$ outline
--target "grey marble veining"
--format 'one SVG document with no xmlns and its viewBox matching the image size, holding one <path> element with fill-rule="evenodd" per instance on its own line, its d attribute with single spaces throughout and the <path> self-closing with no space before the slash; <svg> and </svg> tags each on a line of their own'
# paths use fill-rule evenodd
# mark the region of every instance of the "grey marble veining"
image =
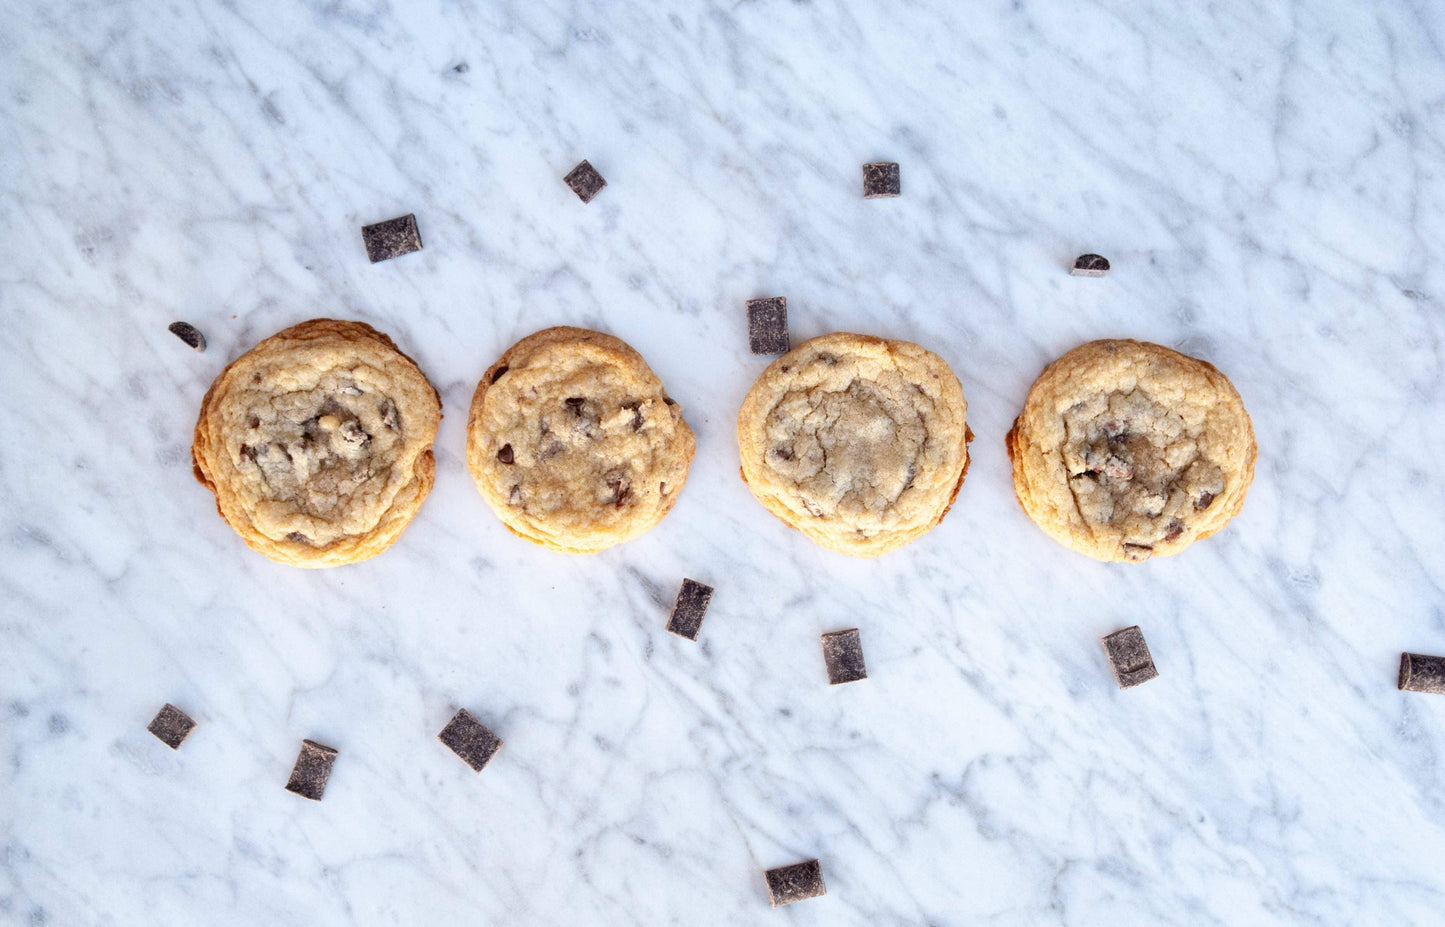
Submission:
<svg viewBox="0 0 1445 927">
<path fill-rule="evenodd" d="M 493 923 L 520 924 L 1436 924 L 1445 898 L 1445 699 L 1394 690 L 1399 652 L 1444 653 L 1445 155 L 1445 19 L 1438 4 L 1067 2 L 415 3 L 10 3 L 0 29 L 0 422 L 0 825 L 0 921 L 19 924 Z M 323 573 L 285 569 L 245 549 L 191 477 L 188 447 L 200 396 L 225 363 L 274 330 L 322 314 L 365 320 L 394 336 L 444 397 L 436 489 L 402 540 L 376 560 Z M 747 353 L 744 300 L 785 294 L 794 340 L 851 329 L 919 341 L 954 366 L 969 400 L 974 462 L 955 509 L 940 527 L 905 550 L 863 563 L 819 550 L 766 514 L 738 479 L 733 416 L 764 360 Z M 1154 340 L 1209 359 L 1234 379 L 1253 417 L 1261 451 L 1256 482 L 1240 518 L 1181 557 L 1136 566 L 1095 564 L 1050 542 L 1014 502 L 1002 438 L 1043 364 L 1081 341 L 1109 335 Z M 480 501 L 463 463 L 465 409 L 478 376 L 516 338 L 561 322 L 607 329 L 642 351 L 698 432 L 698 457 L 676 510 L 653 533 L 593 558 L 553 555 L 511 537 Z M 1161 677 L 1119 692 L 1098 638 L 1140 624 Z M 506 742 L 479 776 L 434 740 L 462 707 Z M 763 870 L 817 856 L 828 896 L 769 912 Z M 340 750 L 323 802 L 312 805 L 282 790 L 303 737 Z M 867 646 L 868 680 L 830 688 L 817 635 L 856 625 Z M 425 250 L 371 266 L 359 227 L 415 212 Z M 685 575 L 718 588 L 696 644 L 665 633 L 668 610 Z M 167 700 L 200 722 L 174 754 L 144 729 Z M 902 197 L 864 201 L 860 165 L 899 162 Z M 560 179 L 586 157 L 609 185 L 585 207 Z M 211 345 L 197 355 L 165 330 L 178 318 L 198 325 Z M 1102 281 L 1066 273 L 1085 250 L 1114 262 Z"/>
</svg>

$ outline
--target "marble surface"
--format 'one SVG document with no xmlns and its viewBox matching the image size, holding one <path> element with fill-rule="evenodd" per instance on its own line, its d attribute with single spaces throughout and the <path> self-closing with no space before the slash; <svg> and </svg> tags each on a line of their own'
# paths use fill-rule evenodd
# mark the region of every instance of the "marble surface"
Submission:
<svg viewBox="0 0 1445 927">
<path fill-rule="evenodd" d="M 1445 698 L 1395 691 L 1399 652 L 1444 653 L 1445 227 L 1445 13 L 1428 1 L 1254 3 L 654 2 L 11 3 L 0 31 L 0 422 L 0 824 L 0 922 L 19 924 L 1438 924 L 1445 897 Z M 437 384 L 445 403 L 435 491 L 400 543 L 374 561 L 322 573 L 280 568 L 243 547 L 190 476 L 188 441 L 201 394 L 226 361 L 276 329 L 319 314 L 366 320 L 392 334 Z M 796 339 L 842 328 L 916 340 L 953 364 L 969 399 L 975 464 L 943 526 L 904 550 L 869 563 L 822 552 L 769 516 L 738 480 L 733 415 L 764 361 L 746 353 L 743 299 L 786 294 Z M 1047 540 L 1014 502 L 1002 438 L 1041 366 L 1084 339 L 1148 338 L 1210 359 L 1232 377 L 1251 411 L 1261 447 L 1257 480 L 1240 518 L 1183 556 L 1137 566 L 1095 564 Z M 469 483 L 462 456 L 465 407 L 478 375 L 513 339 L 558 322 L 608 329 L 639 348 L 682 404 L 699 440 L 692 476 L 673 515 L 647 536 L 593 558 L 553 555 L 508 536 Z M 1124 693 L 1112 681 L 1098 637 L 1139 623 L 1162 676 Z M 433 740 L 456 708 L 467 707 L 507 742 L 478 776 Z M 816 855 L 828 896 L 770 912 L 761 871 Z M 313 805 L 282 790 L 303 737 L 340 749 L 325 801 Z M 358 227 L 413 211 L 423 252 L 370 266 Z M 664 633 L 666 611 L 684 575 L 718 587 L 697 644 Z M 829 688 L 818 633 L 859 626 L 871 678 Z M 144 730 L 166 700 L 201 722 L 176 754 Z M 902 164 L 902 198 L 863 201 L 859 165 L 884 158 Z M 610 184 L 586 207 L 559 180 L 585 156 Z M 1106 280 L 1070 278 L 1064 268 L 1082 250 L 1114 260 Z M 177 318 L 199 325 L 211 348 L 196 355 L 165 330 Z"/>
</svg>

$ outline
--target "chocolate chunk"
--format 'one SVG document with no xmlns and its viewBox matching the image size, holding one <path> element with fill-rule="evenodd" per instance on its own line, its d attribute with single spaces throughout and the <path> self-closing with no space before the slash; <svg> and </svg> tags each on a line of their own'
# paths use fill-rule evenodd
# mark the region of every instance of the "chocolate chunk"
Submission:
<svg viewBox="0 0 1445 927">
<path fill-rule="evenodd" d="M 585 399 L 581 397 L 571 397 L 564 400 L 570 411 L 575 415 L 581 415 Z"/>
<path fill-rule="evenodd" d="M 394 402 L 390 399 L 387 399 L 378 406 L 382 424 L 389 429 L 396 430 L 399 424 L 398 410 Z"/>
<path fill-rule="evenodd" d="M 585 158 L 570 172 L 563 179 L 576 195 L 585 203 L 589 203 L 606 185 L 606 181 L 598 171 Z"/>
<path fill-rule="evenodd" d="M 1131 542 L 1125 542 L 1123 545 L 1123 552 L 1127 560 L 1134 562 L 1141 562 L 1148 559 L 1152 556 L 1153 550 L 1152 545 L 1148 545 Z"/>
<path fill-rule="evenodd" d="M 414 214 L 406 215 L 363 227 L 362 232 L 365 246 L 370 262 L 375 263 L 421 250 L 422 246 Z"/>
<path fill-rule="evenodd" d="M 641 408 L 641 404 L 637 402 L 628 402 L 622 404 L 622 408 L 633 412 L 633 419 L 631 423 L 631 430 L 635 432 L 640 430 L 644 421 L 644 417 Z"/>
<path fill-rule="evenodd" d="M 301 749 L 285 790 L 314 801 L 321 801 L 337 754 L 335 749 L 307 739 L 303 741 Z"/>
<path fill-rule="evenodd" d="M 632 498 L 632 491 L 629 479 L 625 476 L 615 474 L 608 477 L 606 484 L 612 495 L 610 502 L 620 508 Z"/>
<path fill-rule="evenodd" d="M 867 673 L 858 629 L 854 628 L 826 633 L 821 636 L 821 642 L 830 684 L 835 685 L 866 679 Z"/>
<path fill-rule="evenodd" d="M 1398 689 L 1437 694 L 1445 694 L 1445 657 L 1424 655 L 1411 653 L 1402 653 L 1398 682 Z"/>
<path fill-rule="evenodd" d="M 1102 640 L 1120 688 L 1129 688 L 1156 678 L 1158 674 L 1143 636 L 1137 625 L 1107 635 Z"/>
<path fill-rule="evenodd" d="M 667 623 L 666 631 L 690 640 L 696 640 L 704 617 L 714 591 L 714 587 L 689 579 L 684 579 Z"/>
<path fill-rule="evenodd" d="M 496 454 L 498 461 L 509 466 L 514 463 L 514 453 L 511 444 L 505 444 Z"/>
<path fill-rule="evenodd" d="M 1070 275 L 1097 277 L 1105 276 L 1110 269 L 1110 262 L 1105 258 L 1097 254 L 1087 253 L 1077 257 L 1070 271 Z"/>
<path fill-rule="evenodd" d="M 147 730 L 173 750 L 178 749 L 197 724 L 188 715 L 170 703 L 166 703 L 147 727 Z"/>
<path fill-rule="evenodd" d="M 491 377 L 491 383 L 495 384 L 496 382 L 500 380 L 502 376 L 506 374 L 510 369 L 508 365 L 503 365 L 494 371 Z"/>
<path fill-rule="evenodd" d="M 777 907 L 808 899 L 825 895 L 826 891 L 819 860 L 813 859 L 807 861 L 768 870 L 765 873 L 771 907 Z"/>
<path fill-rule="evenodd" d="M 201 352 L 205 351 L 207 343 L 203 334 L 191 324 L 181 321 L 170 323 L 167 329 L 196 351 Z"/>
<path fill-rule="evenodd" d="M 482 724 L 465 709 L 460 709 L 436 738 L 478 773 L 485 767 L 503 743 L 493 732 Z"/>
<path fill-rule="evenodd" d="M 1196 501 L 1194 506 L 1196 510 L 1202 510 L 1206 509 L 1211 505 L 1215 498 L 1215 494 L 1208 492 L 1203 492 Z"/>
<path fill-rule="evenodd" d="M 1184 531 L 1184 524 L 1178 518 L 1170 520 L 1164 537 L 1166 541 L 1171 541 L 1176 539 L 1181 536 Z"/>
<path fill-rule="evenodd" d="M 863 165 L 864 198 L 898 197 L 901 193 L 900 174 L 899 165 L 894 162 L 876 162 Z"/>
<path fill-rule="evenodd" d="M 753 355 L 773 355 L 786 353 L 790 350 L 785 297 L 769 297 L 748 300 L 746 304 L 748 320 L 750 350 Z"/>
<path fill-rule="evenodd" d="M 300 532 L 291 532 L 286 535 L 286 540 L 296 543 L 310 543 L 309 537 Z"/>
</svg>

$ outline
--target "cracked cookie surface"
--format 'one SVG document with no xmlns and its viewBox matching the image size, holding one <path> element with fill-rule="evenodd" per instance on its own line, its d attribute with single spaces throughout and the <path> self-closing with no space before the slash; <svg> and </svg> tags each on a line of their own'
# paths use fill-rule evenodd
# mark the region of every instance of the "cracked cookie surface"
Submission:
<svg viewBox="0 0 1445 927">
<path fill-rule="evenodd" d="M 686 481 L 696 442 L 677 404 L 667 396 L 662 383 L 636 351 L 616 337 L 580 328 L 560 327 L 540 331 L 516 343 L 485 373 L 474 394 L 468 422 L 467 456 L 469 469 L 485 500 L 511 532 L 555 551 L 589 554 L 636 537 L 657 525 L 673 507 Z"/>
<path fill-rule="evenodd" d="M 957 377 L 940 357 L 914 344 L 849 333 L 835 333 L 810 340 L 775 360 L 753 384 L 739 413 L 737 426 L 743 479 L 765 508 L 824 548 L 861 557 L 874 557 L 901 547 L 940 523 L 958 493 L 968 466 L 966 403 Z"/>
<path fill-rule="evenodd" d="M 433 444 L 440 420 L 440 398 L 417 366 L 387 336 L 362 323 L 317 318 L 268 337 L 228 366 L 214 381 L 203 401 L 191 449 L 196 478 L 215 493 L 218 511 L 250 547 L 278 562 L 299 567 L 330 567 L 363 560 L 381 552 L 399 537 L 429 492 L 434 480 Z"/>
<path fill-rule="evenodd" d="M 1257 449 L 1250 419 L 1233 384 L 1212 365 L 1158 345 L 1129 340 L 1102 340 L 1081 345 L 1049 365 L 1031 387 L 1024 408 L 1006 438 L 1018 499 L 1028 516 L 1059 543 L 1100 560 L 1137 562 L 1178 553 L 1193 542 L 1216 532 L 1240 511 L 1252 478 Z"/>
</svg>

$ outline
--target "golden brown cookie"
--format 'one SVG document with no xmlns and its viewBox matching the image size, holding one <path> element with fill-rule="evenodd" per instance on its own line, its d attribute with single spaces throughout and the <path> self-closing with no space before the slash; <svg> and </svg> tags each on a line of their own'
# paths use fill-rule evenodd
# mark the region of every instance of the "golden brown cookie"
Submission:
<svg viewBox="0 0 1445 927">
<path fill-rule="evenodd" d="M 1100 340 L 1077 347 L 1048 366 L 1029 391 L 1025 406 L 1006 438 L 1018 499 L 1028 516 L 1059 543 L 1100 560 L 1136 562 L 1177 553 L 1195 541 L 1218 531 L 1240 510 L 1253 477 L 1257 443 L 1240 396 L 1228 379 L 1211 365 L 1162 346 L 1130 340 Z"/>
<path fill-rule="evenodd" d="M 219 512 L 249 546 L 278 562 L 299 567 L 331 567 L 359 561 L 380 553 L 399 537 L 432 487 L 434 476 L 433 444 L 441 416 L 439 396 L 417 366 L 385 335 L 362 323 L 316 318 L 268 337 L 228 366 L 215 380 L 203 400 L 192 447 L 195 476 L 215 494 Z"/>
<path fill-rule="evenodd" d="M 667 396 L 662 383 L 636 351 L 615 337 L 579 328 L 559 327 L 538 332 L 514 344 L 484 375 L 475 392 L 469 416 L 467 454 L 469 468 L 484 499 L 511 532 L 553 550 L 570 553 L 593 553 L 636 537 L 655 526 L 670 511 L 686 481 L 696 442 L 676 403 Z"/>
<path fill-rule="evenodd" d="M 837 332 L 808 341 L 775 360 L 754 383 L 739 412 L 737 427 L 743 478 L 759 501 L 771 512 L 824 548 L 860 557 L 874 557 L 904 545 L 937 525 L 948 511 L 963 482 L 969 461 L 967 444 L 973 437 L 966 424 L 967 407 L 958 378 L 940 357 L 914 344 Z"/>
</svg>

